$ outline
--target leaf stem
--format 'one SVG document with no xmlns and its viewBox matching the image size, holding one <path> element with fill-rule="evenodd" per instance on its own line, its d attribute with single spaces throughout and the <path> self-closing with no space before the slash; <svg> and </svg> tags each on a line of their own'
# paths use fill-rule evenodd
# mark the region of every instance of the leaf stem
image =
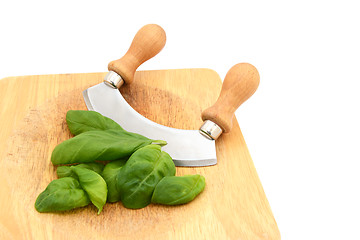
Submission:
<svg viewBox="0 0 360 240">
<path fill-rule="evenodd" d="M 152 144 L 156 144 L 161 146 L 162 147 L 168 144 L 167 143 L 167 142 L 163 140 L 153 140 Z"/>
</svg>

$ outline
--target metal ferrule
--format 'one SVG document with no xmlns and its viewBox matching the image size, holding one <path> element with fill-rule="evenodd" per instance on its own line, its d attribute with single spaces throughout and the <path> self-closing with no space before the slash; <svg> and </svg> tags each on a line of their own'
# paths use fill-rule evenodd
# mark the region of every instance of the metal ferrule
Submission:
<svg viewBox="0 0 360 240">
<path fill-rule="evenodd" d="M 113 71 L 109 71 L 105 77 L 104 79 L 104 83 L 109 86 L 113 88 L 120 88 L 124 82 L 124 81 L 120 75 Z"/>
<path fill-rule="evenodd" d="M 202 135 L 211 140 L 216 140 L 222 133 L 223 132 L 220 126 L 213 122 L 209 120 L 206 120 L 200 128 L 199 131 Z"/>
</svg>

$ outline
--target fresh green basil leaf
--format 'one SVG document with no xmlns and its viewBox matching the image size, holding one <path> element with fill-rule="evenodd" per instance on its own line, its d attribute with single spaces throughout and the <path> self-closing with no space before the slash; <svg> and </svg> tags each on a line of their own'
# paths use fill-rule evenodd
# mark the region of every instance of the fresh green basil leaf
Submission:
<svg viewBox="0 0 360 240">
<path fill-rule="evenodd" d="M 57 176 L 60 178 L 69 177 L 76 178 L 77 180 L 77 175 L 71 170 L 70 166 L 59 166 L 58 168 L 57 166 L 56 173 L 57 171 Z"/>
<path fill-rule="evenodd" d="M 176 171 L 172 158 L 167 153 L 162 151 L 160 146 L 152 144 L 141 148 L 132 154 L 117 176 L 117 187 L 120 192 L 122 204 L 126 207 L 135 209 L 144 207 L 151 203 L 151 198 L 155 187 L 162 178 L 166 176 L 174 176 Z"/>
<path fill-rule="evenodd" d="M 70 166 L 59 166 L 57 169 L 57 174 L 59 178 L 66 177 L 70 177 L 77 178 L 77 175 L 71 170 Z M 76 165 L 76 166 L 81 167 L 83 167 L 94 171 L 101 175 L 102 172 L 105 166 L 106 165 L 99 163 L 96 162 L 92 163 L 85 163 Z"/>
<path fill-rule="evenodd" d="M 150 144 L 155 141 L 138 134 L 128 132 L 124 130 L 107 130 L 105 131 L 91 131 L 85 132 L 63 142 L 56 146 L 52 153 L 51 160 L 54 165 L 61 164 L 86 163 L 96 161 L 94 160 L 107 161 L 111 161 L 128 157 L 139 148 Z"/>
<path fill-rule="evenodd" d="M 168 176 L 163 178 L 156 186 L 152 196 L 151 202 L 156 203 L 168 205 L 174 205 L 183 204 L 187 203 L 191 201 L 199 194 L 204 190 L 205 186 L 205 178 L 200 175 L 186 175 L 184 176 Z"/>
<path fill-rule="evenodd" d="M 99 113 L 94 111 L 74 110 L 69 110 L 66 115 L 66 120 L 69 128 L 72 134 L 77 135 L 84 132 L 98 130 L 107 130 L 111 129 L 118 130 L 123 130 L 121 126 L 111 119 L 104 116 Z"/>
<path fill-rule="evenodd" d="M 107 201 L 110 202 L 115 202 L 120 201 L 120 193 L 116 187 L 117 183 L 116 181 L 116 177 L 120 170 L 124 165 L 126 163 L 127 159 L 122 159 L 124 160 L 120 160 L 109 162 L 105 167 L 101 175 L 102 175 L 104 179 L 107 184 L 108 192 Z"/>
<path fill-rule="evenodd" d="M 99 174 L 101 175 L 102 172 L 105 166 L 104 164 L 96 162 L 92 163 L 87 163 L 79 164 L 76 166 L 86 168 L 90 170 L 94 171 Z"/>
<path fill-rule="evenodd" d="M 107 197 L 107 186 L 105 180 L 97 173 L 96 172 L 89 169 L 77 166 L 71 166 L 71 170 L 77 175 L 81 186 L 88 195 L 91 201 L 98 209 L 98 213 L 99 215 L 102 210 L 104 205 L 105 205 Z"/>
<path fill-rule="evenodd" d="M 69 177 L 64 177 L 64 178 L 53 180 L 47 187 L 38 197 L 35 203 L 35 207 L 38 212 L 50 212 L 63 211 L 70 210 L 75 208 L 87 206 L 90 202 L 89 197 L 81 187 L 79 183 L 76 179 Z"/>
</svg>

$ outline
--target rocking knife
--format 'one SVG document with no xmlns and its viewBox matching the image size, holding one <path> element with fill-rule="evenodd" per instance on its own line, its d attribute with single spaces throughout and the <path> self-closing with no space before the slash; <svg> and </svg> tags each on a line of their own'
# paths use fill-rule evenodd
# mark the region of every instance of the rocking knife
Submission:
<svg viewBox="0 0 360 240">
<path fill-rule="evenodd" d="M 255 67 L 247 63 L 241 63 L 236 65 L 231 68 L 225 77 L 219 98 L 213 106 L 203 111 L 202 118 L 204 122 L 199 130 L 186 130 L 167 127 L 156 123 L 146 118 L 134 110 L 125 100 L 118 89 L 123 83 L 130 84 L 132 81 L 136 70 L 142 63 L 156 55 L 163 47 L 165 43 L 165 34 L 159 26 L 155 25 L 146 25 L 136 34 L 132 43 L 128 51 L 121 59 L 111 62 L 108 67 L 110 71 L 106 76 L 103 83 L 91 87 L 83 92 L 86 105 L 89 110 L 96 111 L 120 124 L 127 131 L 138 133 L 152 139 L 159 139 L 167 141 L 167 145 L 163 147 L 163 150 L 169 153 L 173 160 L 176 166 L 205 166 L 217 164 L 216 154 L 215 141 L 223 132 L 230 132 L 232 125 L 232 120 L 236 109 L 252 95 L 257 89 L 259 82 L 259 75 Z"/>
</svg>

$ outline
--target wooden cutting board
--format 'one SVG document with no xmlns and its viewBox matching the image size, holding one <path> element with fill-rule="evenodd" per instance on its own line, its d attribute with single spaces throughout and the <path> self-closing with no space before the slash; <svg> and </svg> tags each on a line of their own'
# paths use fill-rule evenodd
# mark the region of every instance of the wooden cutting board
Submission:
<svg viewBox="0 0 360 240">
<path fill-rule="evenodd" d="M 0 239 L 154 239 L 158 240 L 163 239 L 280 239 L 280 234 L 236 119 L 231 133 L 222 135 L 216 142 L 218 164 L 214 166 L 193 168 L 177 167 L 177 175 L 194 174 L 202 174 L 206 180 L 206 188 L 195 200 L 186 205 L 172 206 L 150 205 L 143 209 L 133 210 L 124 208 L 121 203 L 106 204 L 100 216 L 92 205 L 64 213 L 38 213 L 34 207 L 36 198 L 56 176 L 56 168 L 50 162 L 51 152 L 57 144 L 71 137 L 65 121 L 65 113 L 71 109 L 86 109 L 82 96 L 83 90 L 102 81 L 106 73 L 89 73 L 85 74 L 69 74 L 11 77 L 0 80 L 0 112 L 1 116 L 0 127 L 0 183 Z M 217 73 L 209 69 L 183 69 L 175 70 L 141 71 L 136 73 L 134 84 L 120 88 L 122 93 L 131 106 L 144 116 L 158 123 L 172 127 L 186 129 L 198 129 L 202 122 L 200 115 L 203 110 L 213 104 L 219 95 L 222 81 Z"/>
</svg>

